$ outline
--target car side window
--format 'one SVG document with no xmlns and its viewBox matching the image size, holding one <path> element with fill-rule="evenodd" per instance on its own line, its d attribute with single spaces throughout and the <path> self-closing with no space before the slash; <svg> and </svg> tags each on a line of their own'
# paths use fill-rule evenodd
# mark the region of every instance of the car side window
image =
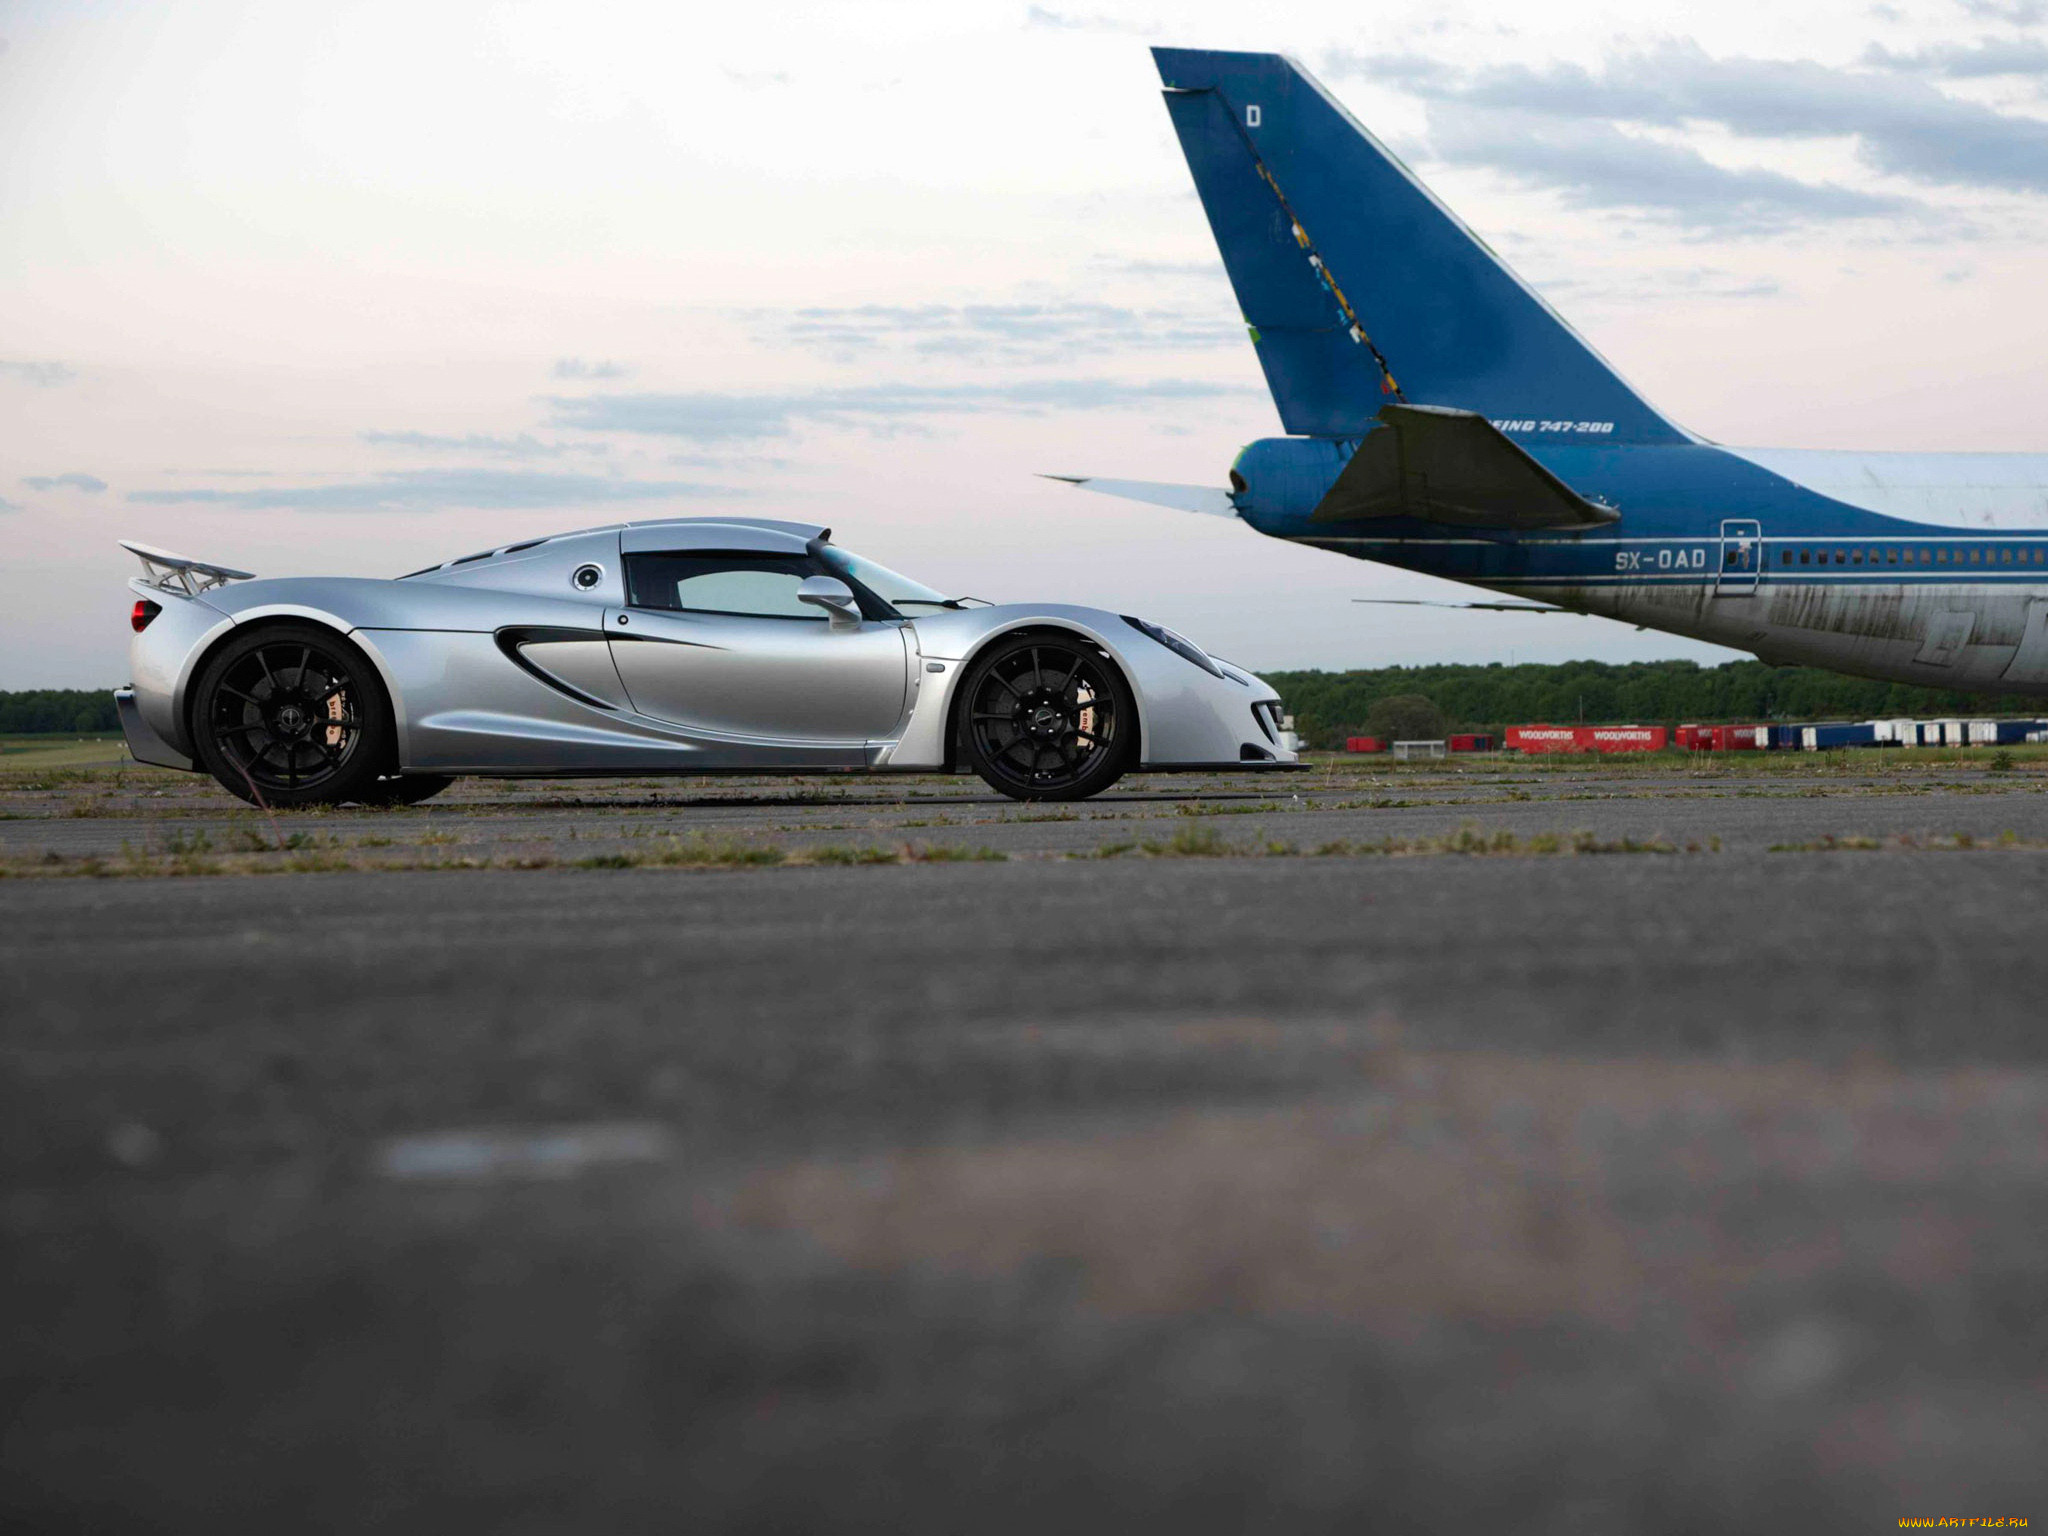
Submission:
<svg viewBox="0 0 2048 1536">
<path fill-rule="evenodd" d="M 827 622 L 821 610 L 798 601 L 798 587 L 818 570 L 809 556 L 735 552 L 696 552 L 688 553 L 635 553 L 624 557 L 629 605 L 645 608 Z"/>
</svg>

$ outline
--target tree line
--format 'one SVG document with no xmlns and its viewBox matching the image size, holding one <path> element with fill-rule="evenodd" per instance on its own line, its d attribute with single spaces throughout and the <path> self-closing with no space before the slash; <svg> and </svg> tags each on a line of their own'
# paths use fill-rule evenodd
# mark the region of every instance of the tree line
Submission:
<svg viewBox="0 0 2048 1536">
<path fill-rule="evenodd" d="M 1269 672 L 1261 674 L 1281 695 L 1304 740 L 1313 747 L 1337 747 L 1345 735 L 1366 734 L 1375 716 L 1409 731 L 1432 720 L 1423 710 L 1432 706 L 1444 730 L 1494 731 L 1519 723 L 1659 724 L 2031 714 L 2048 710 L 2048 701 L 1915 687 L 1812 669 L 1739 661 L 1713 666 L 1675 660 L 1616 664 L 1588 661 L 1507 666 L 1498 663 L 1399 667 L 1338 672 L 1310 671 Z"/>
<path fill-rule="evenodd" d="M 1850 677 L 1817 669 L 1776 667 L 1752 660 L 1710 666 L 1676 660 L 1616 664 L 1588 661 L 1547 664 L 1454 664 L 1345 671 L 1265 672 L 1310 745 L 1335 746 L 1347 734 L 1372 734 L 1367 725 L 1376 718 L 1403 735 L 1442 733 L 1424 729 L 1440 721 L 1442 729 L 1496 731 L 1509 724 L 1542 722 L 1659 724 L 2048 713 L 2048 700 L 1980 695 Z M 118 730 L 111 690 L 45 689 L 0 693 L 0 734 L 79 733 Z"/>
<path fill-rule="evenodd" d="M 0 734 L 96 733 L 120 729 L 111 690 L 48 689 L 10 692 L 0 690 Z"/>
</svg>

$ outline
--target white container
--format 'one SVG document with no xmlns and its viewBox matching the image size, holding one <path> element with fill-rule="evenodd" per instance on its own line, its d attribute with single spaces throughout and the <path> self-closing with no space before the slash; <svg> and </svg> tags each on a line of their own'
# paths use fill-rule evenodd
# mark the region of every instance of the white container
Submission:
<svg viewBox="0 0 2048 1536">
<path fill-rule="evenodd" d="M 1935 728 L 1939 733 L 1936 744 L 1948 746 L 1967 745 L 1966 725 L 1962 720 L 1944 720 L 1935 723 Z"/>
<path fill-rule="evenodd" d="M 1974 720 L 1967 723 L 1968 743 L 1974 745 L 1996 745 L 1998 738 L 1998 722 L 1994 720 Z"/>
<path fill-rule="evenodd" d="M 1420 758 L 1434 759 L 1447 757 L 1448 745 L 1446 740 L 1414 740 L 1410 741 L 1396 741 L 1391 745 L 1394 759 L 1404 761 Z"/>
</svg>

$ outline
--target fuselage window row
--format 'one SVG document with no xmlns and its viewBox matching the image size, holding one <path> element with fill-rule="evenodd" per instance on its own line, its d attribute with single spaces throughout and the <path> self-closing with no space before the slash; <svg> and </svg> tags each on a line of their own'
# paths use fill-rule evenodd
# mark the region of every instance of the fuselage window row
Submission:
<svg viewBox="0 0 2048 1536">
<path fill-rule="evenodd" d="M 1881 550 L 1873 548 L 1867 551 L 1868 565 L 1931 564 L 2023 564 L 2042 565 L 2048 556 L 2040 546 L 2017 549 L 2006 546 L 1990 552 L 1978 547 L 1967 550 L 1944 548 L 1934 549 L 1892 546 Z M 1862 565 L 1867 562 L 1864 548 L 1832 547 L 1802 547 L 1796 551 L 1796 563 L 1800 565 Z M 1780 566 L 1789 566 L 1795 563 L 1795 550 L 1785 547 L 1780 553 Z"/>
</svg>

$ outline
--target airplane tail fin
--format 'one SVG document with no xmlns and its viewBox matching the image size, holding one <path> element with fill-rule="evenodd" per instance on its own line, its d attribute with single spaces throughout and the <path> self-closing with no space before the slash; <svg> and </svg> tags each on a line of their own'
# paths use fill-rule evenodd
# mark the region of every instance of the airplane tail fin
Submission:
<svg viewBox="0 0 2048 1536">
<path fill-rule="evenodd" d="M 1381 404 L 1414 402 L 1476 412 L 1521 441 L 1684 442 L 1690 438 L 1651 406 L 1298 65 L 1281 55 L 1154 49 L 1172 119 L 1284 424 L 1289 434 L 1346 438 L 1363 436 Z"/>
</svg>

